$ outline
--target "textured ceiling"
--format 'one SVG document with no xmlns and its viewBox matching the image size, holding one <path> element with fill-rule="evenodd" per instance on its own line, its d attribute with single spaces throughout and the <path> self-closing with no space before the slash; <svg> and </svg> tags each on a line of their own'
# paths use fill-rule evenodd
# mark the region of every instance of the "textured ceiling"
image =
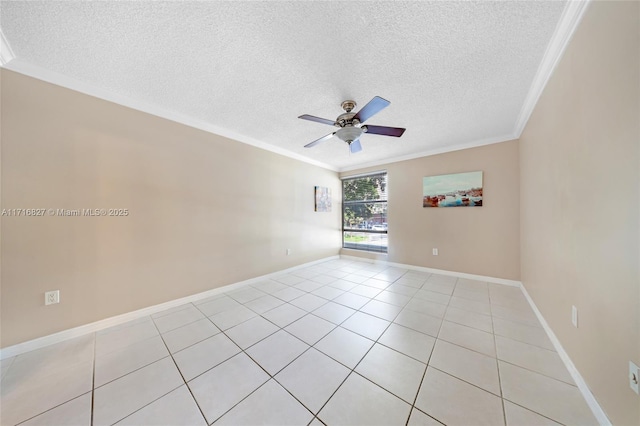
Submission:
<svg viewBox="0 0 640 426">
<path fill-rule="evenodd" d="M 481 2 L 336 2 L 219 2 L 66 2 L 1 1 L 0 26 L 18 62 L 27 63 L 128 98 L 134 99 L 233 133 L 240 139 L 257 140 L 342 170 L 420 153 L 450 150 L 482 141 L 500 141 L 516 136 L 516 122 L 566 3 L 553 1 Z M 336 137 L 311 149 L 302 146 L 336 129 L 329 126 L 297 119 L 303 113 L 334 119 L 341 113 L 340 102 L 353 98 L 361 108 L 375 95 L 388 99 L 392 104 L 366 123 L 408 128 L 401 138 L 366 134 L 361 137 L 363 152 L 350 154 L 347 145 Z"/>
</svg>

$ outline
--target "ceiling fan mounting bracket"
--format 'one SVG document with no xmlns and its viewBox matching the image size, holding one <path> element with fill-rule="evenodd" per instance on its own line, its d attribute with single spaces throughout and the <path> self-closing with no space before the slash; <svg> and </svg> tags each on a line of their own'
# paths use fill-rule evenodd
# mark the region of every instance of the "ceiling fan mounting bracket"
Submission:
<svg viewBox="0 0 640 426">
<path fill-rule="evenodd" d="M 341 107 L 348 113 L 350 113 L 357 105 L 355 101 L 351 100 L 346 100 L 341 103 Z"/>
</svg>

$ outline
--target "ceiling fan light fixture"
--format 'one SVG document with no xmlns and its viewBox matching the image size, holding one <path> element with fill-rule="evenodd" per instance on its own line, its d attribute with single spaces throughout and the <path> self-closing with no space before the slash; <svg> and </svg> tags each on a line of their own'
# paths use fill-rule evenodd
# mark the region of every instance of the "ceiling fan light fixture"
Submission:
<svg viewBox="0 0 640 426">
<path fill-rule="evenodd" d="M 344 127 L 339 129 L 335 134 L 338 138 L 345 142 L 350 143 L 358 139 L 362 135 L 363 131 L 361 128 L 348 126 L 349 127 Z"/>
</svg>

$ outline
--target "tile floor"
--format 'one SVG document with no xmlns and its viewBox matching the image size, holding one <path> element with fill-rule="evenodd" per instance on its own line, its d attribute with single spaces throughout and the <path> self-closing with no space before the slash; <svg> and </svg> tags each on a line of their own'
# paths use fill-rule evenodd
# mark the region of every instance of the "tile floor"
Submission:
<svg viewBox="0 0 640 426">
<path fill-rule="evenodd" d="M 92 334 L 1 361 L 1 425 L 247 425 L 256 424 L 291 425 L 589 425 L 597 423 L 519 288 L 341 259 L 312 266 Z"/>
</svg>

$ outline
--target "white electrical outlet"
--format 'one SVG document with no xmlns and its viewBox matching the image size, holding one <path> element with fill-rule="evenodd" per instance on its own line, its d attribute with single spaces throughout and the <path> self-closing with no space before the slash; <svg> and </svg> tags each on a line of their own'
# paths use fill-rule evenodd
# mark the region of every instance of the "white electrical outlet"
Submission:
<svg viewBox="0 0 640 426">
<path fill-rule="evenodd" d="M 45 305 L 47 305 L 56 304 L 60 302 L 60 299 L 59 290 L 57 290 L 53 291 L 45 292 Z"/>
<path fill-rule="evenodd" d="M 439 255 L 438 254 L 438 250 L 437 248 L 433 248 L 432 250 L 432 254 L 435 256 Z"/>
<path fill-rule="evenodd" d="M 576 307 L 577 306 L 572 306 L 572 315 L 571 320 L 574 327 L 578 328 L 578 311 Z"/>
<path fill-rule="evenodd" d="M 287 255 L 291 255 L 291 250 L 289 247 L 286 251 L 286 255 L 289 256 Z"/>
<path fill-rule="evenodd" d="M 633 391 L 638 394 L 640 394 L 639 386 L 640 378 L 640 368 L 632 362 L 630 360 L 629 365 L 629 380 L 630 386 Z"/>
</svg>

